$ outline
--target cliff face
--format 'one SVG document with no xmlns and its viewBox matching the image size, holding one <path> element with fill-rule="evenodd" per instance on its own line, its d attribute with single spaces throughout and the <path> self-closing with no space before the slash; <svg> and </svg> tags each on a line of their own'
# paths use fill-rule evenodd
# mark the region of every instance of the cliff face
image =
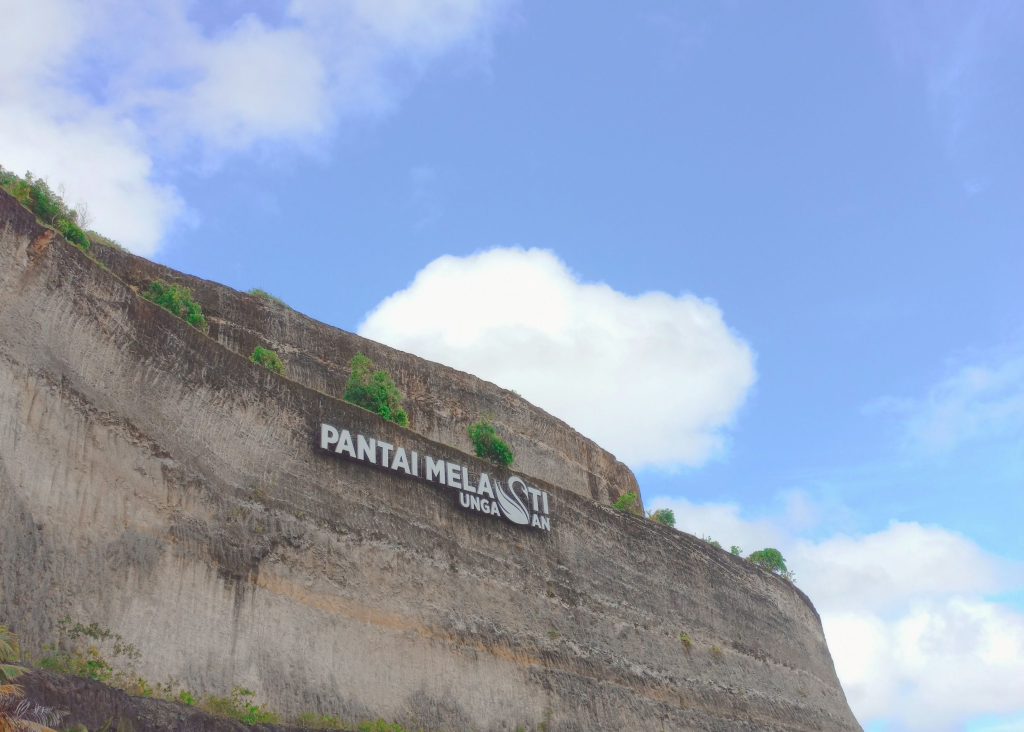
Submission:
<svg viewBox="0 0 1024 732">
<path fill-rule="evenodd" d="M 614 456 L 564 423 L 515 394 L 476 377 L 366 339 L 319 322 L 276 303 L 172 270 L 137 256 L 110 248 L 95 247 L 94 255 L 127 284 L 143 289 L 158 278 L 190 287 L 210 323 L 210 337 L 227 348 L 248 358 L 257 345 L 274 349 L 286 361 L 288 378 L 329 396 L 342 398 L 349 373 L 348 361 L 359 350 L 392 375 L 406 399 L 404 405 L 410 416 L 410 428 L 430 439 L 473 453 L 465 428 L 483 415 L 491 415 L 499 432 L 513 448 L 519 470 L 603 503 L 612 504 L 623 492 L 640 492 L 632 472 Z"/>
<path fill-rule="evenodd" d="M 119 254 L 121 279 L 35 222 L 33 216 L 0 191 L 0 615 L 36 653 L 63 615 L 113 628 L 143 651 L 142 675 L 157 681 L 173 675 L 198 693 L 219 693 L 244 684 L 283 713 L 327 712 L 351 719 L 389 717 L 429 729 L 514 729 L 548 720 L 548 730 L 858 730 L 835 674 L 816 611 L 799 589 L 689 535 L 612 509 L 587 497 L 593 483 L 606 501 L 620 467 L 564 425 L 541 429 L 542 413 L 480 381 L 365 341 L 210 284 L 158 271 L 191 287 L 216 323 L 209 338 L 131 291 L 157 267 Z M 518 416 L 517 472 L 550 496 L 551 531 L 529 529 L 461 508 L 455 490 L 319 450 L 320 424 L 325 422 L 507 480 L 509 475 L 456 449 L 464 424 L 448 425 L 494 399 Z M 342 365 L 358 347 L 391 371 L 410 396 L 415 433 L 333 398 L 345 380 Z M 282 350 L 297 381 L 279 377 L 244 358 L 259 339 Z M 531 463 L 528 427 L 547 439 Z M 555 443 L 575 452 L 560 465 Z"/>
</svg>

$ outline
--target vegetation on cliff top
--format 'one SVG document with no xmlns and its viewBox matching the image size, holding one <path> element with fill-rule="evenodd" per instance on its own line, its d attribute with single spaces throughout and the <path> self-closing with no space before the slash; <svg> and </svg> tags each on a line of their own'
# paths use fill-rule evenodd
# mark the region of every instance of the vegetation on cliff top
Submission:
<svg viewBox="0 0 1024 732">
<path fill-rule="evenodd" d="M 795 573 L 786 566 L 785 560 L 780 551 L 774 548 L 769 547 L 762 550 L 755 551 L 748 556 L 747 560 L 759 568 L 781 577 L 787 581 L 795 583 Z M 632 490 L 621 495 L 612 506 L 614 508 L 638 515 L 642 515 L 638 495 Z M 672 509 L 663 508 L 648 513 L 647 517 L 654 521 L 674 528 L 677 523 Z M 718 549 L 723 549 L 721 543 L 709 536 L 702 536 L 701 540 Z M 729 552 L 735 556 L 742 556 L 742 549 L 736 545 L 732 545 Z"/>
<path fill-rule="evenodd" d="M 375 370 L 372 360 L 359 352 L 350 360 L 351 372 L 345 388 L 344 399 L 349 402 L 373 412 L 386 419 L 404 427 L 409 425 L 407 413 L 401 406 L 403 397 L 389 374 L 382 370 Z"/>
<path fill-rule="evenodd" d="M 784 557 L 779 550 L 772 548 L 768 548 L 753 552 L 747 559 L 760 568 L 783 577 L 792 581 L 793 577 L 793 572 L 787 569 Z"/>
<path fill-rule="evenodd" d="M 283 300 L 260 288 L 253 288 L 247 291 L 247 294 L 263 299 L 268 300 L 285 307 L 289 307 Z"/>
<path fill-rule="evenodd" d="M 160 279 L 150 283 L 149 289 L 140 293 L 142 297 L 162 307 L 204 333 L 208 332 L 209 328 L 200 305 L 193 299 L 189 288 L 176 284 L 169 284 Z"/>
<path fill-rule="evenodd" d="M 467 427 L 467 433 L 473 445 L 477 456 L 507 467 L 512 465 L 514 458 L 514 453 L 505 441 L 498 436 L 493 425 L 489 419 L 485 418 Z"/>
<path fill-rule="evenodd" d="M 250 358 L 251 361 L 264 367 L 281 375 L 285 374 L 285 365 L 274 350 L 262 348 L 261 346 L 256 346 Z"/>
<path fill-rule="evenodd" d="M 88 225 L 88 212 L 84 204 L 79 204 L 77 209 L 68 206 L 60 193 L 53 191 L 45 180 L 36 178 L 29 172 L 22 178 L 0 167 L 0 187 L 18 199 L 20 203 L 34 213 L 40 222 L 60 232 L 69 241 L 85 251 L 90 247 L 90 241 L 82 227 Z"/>
</svg>

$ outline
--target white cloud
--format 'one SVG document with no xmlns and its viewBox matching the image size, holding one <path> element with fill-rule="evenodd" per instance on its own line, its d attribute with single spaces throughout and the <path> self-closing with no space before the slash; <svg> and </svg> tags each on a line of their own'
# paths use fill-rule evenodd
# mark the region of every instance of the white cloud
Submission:
<svg viewBox="0 0 1024 732">
<path fill-rule="evenodd" d="M 980 593 L 996 591 L 1003 587 L 1010 570 L 963 536 L 940 528 L 893 521 L 885 531 L 859 537 L 838 535 L 822 542 L 794 541 L 787 555 L 800 570 L 800 584 L 823 610 L 867 609 L 883 611 L 911 601 L 944 596 L 953 593 Z"/>
<path fill-rule="evenodd" d="M 439 54 L 486 38 L 503 0 L 290 0 L 273 21 L 236 10 L 238 3 L 196 3 L 186 0 L 137 3 L 127 0 L 0 0 L 0 47 L 5 48 L 5 63 L 0 70 L 0 164 L 19 173 L 29 170 L 67 187 L 73 199 L 87 200 L 97 229 L 142 253 L 153 253 L 170 225 L 184 209 L 182 200 L 161 174 L 166 167 L 209 168 L 228 155 L 266 144 L 308 145 L 322 139 L 343 116 L 378 113 L 393 107 L 406 80 Z"/>
<path fill-rule="evenodd" d="M 829 644 L 849 702 L 860 720 L 895 718 L 909 729 L 932 730 L 960 729 L 967 720 L 981 714 L 1003 714 L 1024 711 L 1024 616 L 993 602 L 954 596 L 944 601 L 919 604 L 891 621 L 869 613 L 823 614 L 822 619 Z"/>
<path fill-rule="evenodd" d="M 674 296 L 656 291 L 630 297 L 604 284 L 581 283 L 553 253 L 540 250 L 496 249 L 466 257 L 443 256 L 427 265 L 407 288 L 383 300 L 358 328 L 361 335 L 480 376 L 517 392 L 593 439 L 631 465 L 698 465 L 722 449 L 722 431 L 731 421 L 755 379 L 753 355 L 748 345 L 730 331 L 715 303 L 689 295 Z"/>
<path fill-rule="evenodd" d="M 863 408 L 866 414 L 895 414 L 905 419 L 905 430 L 910 446 L 925 453 L 935 454 L 949 451 L 965 443 L 982 439 L 1015 438 L 1024 433 L 1024 357 L 1014 355 L 961 367 L 949 376 L 933 386 L 924 397 L 919 399 L 884 397 L 873 400 Z"/>
<path fill-rule="evenodd" d="M 821 614 L 825 635 L 849 703 L 862 724 L 893 719 L 901 729 L 956 730 L 979 714 L 1008 714 L 1024 712 L 1024 614 L 984 598 L 985 594 L 1024 587 L 1024 573 L 1019 565 L 989 555 L 965 537 L 943 529 L 893 521 L 886 530 L 858 537 L 839 535 L 817 542 L 791 536 L 773 520 L 744 521 L 735 504 L 692 504 L 685 500 L 660 497 L 648 502 L 651 509 L 672 508 L 682 531 L 713 537 L 725 547 L 738 543 L 746 552 L 771 546 L 778 548 Z"/>
<path fill-rule="evenodd" d="M 1014 358 L 993 366 L 967 366 L 933 388 L 925 400 L 919 405 L 910 423 L 911 434 L 920 445 L 931 450 L 945 450 L 971 439 L 990 435 L 1010 429 L 1019 430 L 1024 427 L 1024 358 Z"/>
<path fill-rule="evenodd" d="M 66 184 L 69 203 L 86 202 L 95 227 L 109 237 L 132 246 L 136 252 L 151 254 L 167 227 L 183 209 L 182 201 L 173 188 L 156 183 L 151 178 L 152 163 L 132 123 L 113 118 L 102 110 L 86 109 L 74 120 L 60 118 L 29 107 L 1 106 L 0 112 L 0 164 L 20 174 L 29 171 L 48 178 L 51 184 Z"/>
</svg>

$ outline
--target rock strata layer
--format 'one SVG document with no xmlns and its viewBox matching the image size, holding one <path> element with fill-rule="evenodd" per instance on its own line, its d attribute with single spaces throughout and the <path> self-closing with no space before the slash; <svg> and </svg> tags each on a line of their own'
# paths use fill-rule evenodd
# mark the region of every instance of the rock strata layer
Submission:
<svg viewBox="0 0 1024 732">
<path fill-rule="evenodd" d="M 801 590 L 691 536 L 603 505 L 621 484 L 610 456 L 580 442 L 563 452 L 568 427 L 551 428 L 533 463 L 527 438 L 519 437 L 517 471 L 551 496 L 552 531 L 533 531 L 459 508 L 455 491 L 322 453 L 315 447 L 324 421 L 506 478 L 500 471 L 459 450 L 459 422 L 497 392 L 478 380 L 347 335 L 347 350 L 301 341 L 334 331 L 235 293 L 186 280 L 215 320 L 209 337 L 137 295 L 131 286 L 148 278 L 97 262 L 42 226 L 10 197 L 0 192 L 0 615 L 37 655 L 64 615 L 112 628 L 142 650 L 141 674 L 154 682 L 174 677 L 197 694 L 223 694 L 243 684 L 288 718 L 303 712 L 327 713 L 354 720 L 383 717 L 426 729 L 490 730 L 545 727 L 549 730 L 859 730 L 837 679 L 816 611 Z M 420 431 L 405 430 L 336 398 L 346 359 L 358 346 L 392 371 L 417 404 L 411 418 L 437 425 Z M 259 337 L 282 349 L 296 380 L 279 377 L 243 356 L 257 340 L 226 324 L 253 320 L 228 314 L 235 307 L 250 309 L 265 320 Z M 296 367 L 314 353 L 334 364 L 320 373 Z M 599 493 L 561 485 L 574 475 Z"/>
</svg>

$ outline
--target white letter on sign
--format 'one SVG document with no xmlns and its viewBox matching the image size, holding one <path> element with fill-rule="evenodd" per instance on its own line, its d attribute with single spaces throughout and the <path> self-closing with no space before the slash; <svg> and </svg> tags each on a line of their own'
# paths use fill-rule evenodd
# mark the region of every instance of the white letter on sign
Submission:
<svg viewBox="0 0 1024 732">
<path fill-rule="evenodd" d="M 408 475 L 410 472 L 408 461 L 405 449 L 401 447 L 398 447 L 395 452 L 395 456 L 391 466 L 392 471 L 402 469 Z"/>
<path fill-rule="evenodd" d="M 445 483 L 445 460 L 440 460 L 436 462 L 429 456 L 425 456 L 425 480 L 436 480 L 443 484 Z"/>
<path fill-rule="evenodd" d="M 347 430 L 342 430 L 341 435 L 335 450 L 336 453 L 347 453 L 351 458 L 356 458 L 356 453 L 353 444 L 350 432 Z"/>
<path fill-rule="evenodd" d="M 368 440 L 361 434 L 357 435 L 358 455 L 358 459 L 362 460 L 368 458 L 370 462 L 376 464 L 376 444 L 375 439 L 371 438 Z"/>
<path fill-rule="evenodd" d="M 339 434 L 336 428 L 327 424 L 321 424 L 321 449 L 329 449 L 329 446 L 337 442 L 339 438 Z"/>
</svg>

